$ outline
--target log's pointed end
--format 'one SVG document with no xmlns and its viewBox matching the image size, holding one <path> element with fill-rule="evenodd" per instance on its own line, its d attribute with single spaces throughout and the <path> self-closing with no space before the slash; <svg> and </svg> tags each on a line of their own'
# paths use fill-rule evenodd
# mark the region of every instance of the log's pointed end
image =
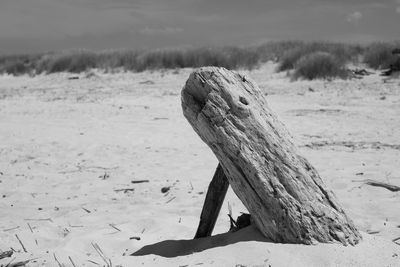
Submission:
<svg viewBox="0 0 400 267">
<path fill-rule="evenodd" d="M 208 94 L 210 93 L 212 89 L 208 84 L 209 80 L 214 74 L 216 72 L 222 68 L 210 67 L 203 67 L 198 69 L 191 73 L 182 91 L 182 104 L 187 103 L 196 104 L 200 110 L 205 105 L 207 98 Z"/>
<path fill-rule="evenodd" d="M 191 73 L 185 85 L 182 90 L 181 95 L 181 102 L 184 115 L 189 121 L 195 121 L 198 115 L 206 104 L 208 96 L 213 87 L 208 84 L 210 79 L 219 68 L 213 67 L 203 67 L 198 69 L 197 69 Z"/>
</svg>

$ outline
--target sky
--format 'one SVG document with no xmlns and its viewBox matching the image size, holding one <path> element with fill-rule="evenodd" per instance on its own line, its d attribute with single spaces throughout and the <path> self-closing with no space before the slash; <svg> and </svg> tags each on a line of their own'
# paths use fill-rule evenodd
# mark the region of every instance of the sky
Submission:
<svg viewBox="0 0 400 267">
<path fill-rule="evenodd" d="M 323 40 L 343 42 L 360 42 L 400 40 L 400 0 L 225 0 L 0 0 L 0 54 L 23 53 L 79 49 L 88 49 L 95 50 L 124 48 L 129 49 L 153 49 L 160 48 L 235 45 L 256 45 L 267 41 L 286 40 Z"/>
</svg>

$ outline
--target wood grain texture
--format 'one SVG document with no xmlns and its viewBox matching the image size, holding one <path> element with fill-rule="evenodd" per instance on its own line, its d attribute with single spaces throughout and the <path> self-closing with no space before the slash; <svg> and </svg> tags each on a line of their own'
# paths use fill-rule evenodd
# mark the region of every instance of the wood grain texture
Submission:
<svg viewBox="0 0 400 267">
<path fill-rule="evenodd" d="M 196 70 L 191 74 L 182 91 L 182 106 L 184 115 L 201 138 L 211 149 L 218 159 L 234 191 L 249 211 L 259 230 L 274 242 L 311 244 L 315 242 L 340 242 L 345 245 L 357 243 L 362 237 L 338 203 L 333 193 L 326 188 L 318 173 L 305 158 L 300 155 L 285 127 L 269 108 L 263 95 L 257 85 L 248 78 L 222 68 L 207 67 Z"/>
<path fill-rule="evenodd" d="M 208 189 L 203 207 L 198 228 L 194 238 L 200 238 L 204 237 L 211 236 L 213 230 L 216 222 L 224 200 L 226 194 L 229 186 L 229 183 L 220 164 L 218 166 L 208 188 Z"/>
</svg>

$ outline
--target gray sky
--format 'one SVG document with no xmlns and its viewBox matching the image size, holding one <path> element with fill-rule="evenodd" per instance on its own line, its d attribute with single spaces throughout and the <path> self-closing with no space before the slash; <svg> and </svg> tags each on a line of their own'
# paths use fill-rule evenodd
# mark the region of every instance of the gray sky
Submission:
<svg viewBox="0 0 400 267">
<path fill-rule="evenodd" d="M 131 0 L 0 0 L 0 53 L 31 52 L 80 48 L 97 49 L 128 48 L 155 48 L 185 46 L 224 45 L 250 45 L 272 40 L 323 40 L 357 42 L 400 39 L 400 0 L 283 0 Z"/>
</svg>

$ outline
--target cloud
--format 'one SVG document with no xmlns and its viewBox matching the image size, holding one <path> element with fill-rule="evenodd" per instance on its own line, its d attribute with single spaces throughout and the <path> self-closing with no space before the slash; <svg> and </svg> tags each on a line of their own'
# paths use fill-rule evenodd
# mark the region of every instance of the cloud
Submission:
<svg viewBox="0 0 400 267">
<path fill-rule="evenodd" d="M 140 33 L 147 35 L 163 35 L 174 34 L 178 33 L 183 32 L 183 28 L 176 27 L 172 27 L 156 28 L 145 27 L 144 29 L 140 30 Z"/>
<path fill-rule="evenodd" d="M 346 20 L 351 23 L 357 23 L 362 17 L 362 13 L 358 11 L 354 11 L 356 12 L 353 12 L 347 15 Z"/>
</svg>

